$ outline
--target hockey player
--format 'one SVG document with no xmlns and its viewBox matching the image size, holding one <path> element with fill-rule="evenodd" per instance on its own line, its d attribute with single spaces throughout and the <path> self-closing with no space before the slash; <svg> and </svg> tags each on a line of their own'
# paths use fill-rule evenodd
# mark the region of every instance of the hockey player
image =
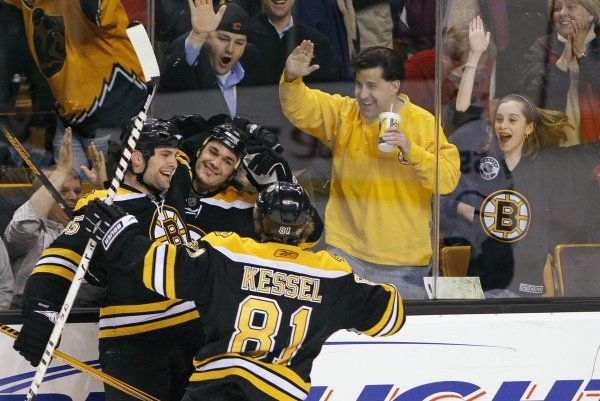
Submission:
<svg viewBox="0 0 600 401">
<path fill-rule="evenodd" d="M 254 237 L 253 207 L 256 200 L 256 195 L 237 188 L 234 182 L 239 171 L 244 164 L 249 180 L 259 191 L 275 180 L 291 182 L 295 180 L 287 162 L 280 152 L 276 150 L 279 145 L 274 134 L 244 133 L 228 122 L 212 128 L 199 143 L 196 150 L 183 148 L 192 153 L 194 167 L 193 190 L 188 197 L 185 210 L 187 223 L 193 238 L 197 239 L 213 231 L 232 231 L 243 237 Z M 313 215 L 315 230 L 304 246 L 313 246 L 320 238 L 323 231 L 323 223 L 315 209 Z M 186 125 L 187 129 L 195 130 L 192 115 Z M 205 126 L 203 122 L 195 127 L 199 131 Z M 198 143 L 197 139 L 192 137 L 188 143 Z"/>
<path fill-rule="evenodd" d="M 149 291 L 126 272 L 114 269 L 114 265 L 106 265 L 102 255 L 95 255 L 86 279 L 105 285 L 108 290 L 100 312 L 99 333 L 99 355 L 103 371 L 131 384 L 162 400 L 180 400 L 192 369 L 191 360 L 202 339 L 198 313 L 193 302 L 165 298 Z M 180 183 L 189 182 L 189 167 L 178 164 L 176 157 L 179 146 L 178 130 L 169 122 L 155 120 L 144 125 L 136 149 L 132 154 L 130 167 L 114 200 L 116 204 L 138 218 L 140 230 L 151 240 L 176 244 L 187 243 L 189 235 L 182 216 L 184 198 L 175 196 L 179 190 L 188 192 L 190 188 L 171 188 L 172 177 Z M 107 191 L 95 191 L 80 200 L 75 209 L 77 216 L 42 255 L 27 283 L 24 295 L 24 325 L 14 347 L 35 366 L 38 364 L 54 324 L 42 313 L 58 310 L 63 301 L 85 246 L 86 240 L 74 235 L 79 229 L 83 218 L 82 214 L 92 200 L 105 198 Z M 107 401 L 134 399 L 106 385 Z M 184 174 L 183 180 L 176 178 Z"/>
<path fill-rule="evenodd" d="M 392 285 L 365 282 L 353 275 L 350 267 L 343 258 L 325 251 L 313 253 L 300 248 L 312 229 L 312 207 L 304 190 L 297 184 L 278 182 L 259 193 L 254 212 L 259 242 L 227 232 L 208 233 L 196 246 L 179 246 L 151 241 L 141 234 L 133 216 L 125 215 L 116 208 L 97 202 L 90 206 L 85 216 L 85 229 L 99 240 L 107 258 L 124 271 L 132 274 L 148 288 L 166 297 L 194 300 L 199 307 L 204 325 L 206 345 L 200 349 L 194 360 L 195 367 L 184 400 L 225 400 L 230 401 L 253 400 L 260 401 L 305 400 L 310 389 L 310 375 L 312 364 L 326 339 L 338 329 L 353 328 L 371 336 L 391 335 L 399 330 L 405 319 L 400 295 Z M 137 249 L 135 253 L 127 252 L 131 248 Z"/>
</svg>

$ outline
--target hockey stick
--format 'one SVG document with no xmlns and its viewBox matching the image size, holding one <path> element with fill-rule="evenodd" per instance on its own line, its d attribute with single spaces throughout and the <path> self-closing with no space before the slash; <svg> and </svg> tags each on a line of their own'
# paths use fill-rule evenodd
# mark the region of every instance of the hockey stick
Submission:
<svg viewBox="0 0 600 401">
<path fill-rule="evenodd" d="M 74 358 L 56 349 L 53 355 L 62 360 L 69 365 L 100 380 L 116 389 L 126 393 L 134 397 L 144 401 L 159 401 L 158 399 L 118 379 L 90 366 L 85 363 Z M 19 334 L 17 330 L 5 325 L 0 325 L 0 332 L 14 339 L 16 339 Z"/>
<path fill-rule="evenodd" d="M 9 142 L 10 142 L 33 173 L 41 182 L 55 200 L 63 209 L 69 220 L 73 218 L 71 210 L 62 197 L 43 172 L 43 171 L 36 166 L 31 159 L 26 149 L 22 145 L 17 138 L 10 134 L 10 133 L 4 124 L 0 121 L 0 129 Z"/>
<path fill-rule="evenodd" d="M 142 25 L 136 25 L 127 29 L 127 33 L 139 60 L 147 83 L 151 89 L 140 113 L 136 116 L 133 129 L 127 141 L 127 145 L 123 151 L 104 203 L 111 205 L 124 177 L 128 165 L 138 140 L 151 103 L 158 87 L 158 79 L 160 75 L 158 64 L 148 37 Z M 31 401 L 35 398 L 51 359 L 81 284 L 87 271 L 96 247 L 97 242 L 91 237 L 87 243 L 62 307 L 57 316 L 56 322 L 29 390 L 26 400 Z"/>
</svg>

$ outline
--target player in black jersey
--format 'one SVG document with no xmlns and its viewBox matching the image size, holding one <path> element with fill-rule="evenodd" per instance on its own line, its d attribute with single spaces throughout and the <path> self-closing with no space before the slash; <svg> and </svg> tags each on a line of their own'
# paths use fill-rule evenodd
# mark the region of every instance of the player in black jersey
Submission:
<svg viewBox="0 0 600 401">
<path fill-rule="evenodd" d="M 256 194 L 238 188 L 235 181 L 237 174 L 243 166 L 249 179 L 258 191 L 275 181 L 294 181 L 289 165 L 279 151 L 280 147 L 274 133 L 249 134 L 226 122 L 213 127 L 206 132 L 192 136 L 183 146 L 184 151 L 189 154 L 188 158 L 194 167 L 193 182 L 193 190 L 187 198 L 186 213 L 186 220 L 193 239 L 197 239 L 213 231 L 232 231 L 243 237 L 255 237 L 252 209 L 256 200 Z M 318 213 L 313 210 L 315 229 L 310 238 L 303 246 L 308 247 L 317 243 L 323 233 L 323 223 Z M 204 120 L 189 116 L 185 125 L 187 131 L 195 132 L 202 131 L 206 126 Z"/>
<path fill-rule="evenodd" d="M 307 195 L 299 185 L 291 183 L 275 183 L 259 193 L 254 212 L 259 242 L 228 232 L 217 232 L 206 235 L 200 243 L 180 246 L 155 242 L 136 234 L 136 224 L 125 226 L 120 223 L 132 218 L 112 207 L 97 203 L 92 204 L 85 217 L 86 229 L 100 241 L 107 258 L 124 271 L 131 272 L 148 288 L 168 298 L 182 298 L 196 301 L 202 316 L 206 342 L 194 359 L 194 370 L 184 400 L 270 401 L 304 400 L 309 393 L 312 364 L 326 339 L 337 330 L 352 328 L 371 336 L 391 335 L 399 330 L 405 319 L 400 295 L 392 285 L 366 282 L 353 275 L 350 267 L 343 258 L 325 251 L 313 253 L 300 248 L 312 229 L 312 209 Z M 126 249 L 136 249 L 133 254 Z"/>
<path fill-rule="evenodd" d="M 198 312 L 193 302 L 165 298 L 148 290 L 126 272 L 116 269 L 100 255 L 94 255 L 86 280 L 107 286 L 106 298 L 100 307 L 99 336 L 100 362 L 104 371 L 145 391 L 161 400 L 180 400 L 192 369 L 191 358 L 201 343 L 202 335 Z M 136 149 L 132 154 L 130 167 L 113 202 L 138 219 L 141 233 L 151 240 L 174 244 L 183 244 L 189 240 L 189 233 L 182 217 L 185 198 L 178 195 L 178 191 L 189 192 L 190 168 L 176 159 L 180 143 L 178 130 L 169 122 L 154 120 L 144 125 Z M 40 312 L 60 309 L 87 241 L 78 235 L 85 210 L 91 201 L 105 198 L 108 191 L 95 191 L 80 200 L 75 209 L 76 217 L 42 255 L 27 283 L 25 293 L 24 326 L 14 347 L 36 367 L 54 325 Z M 134 399 L 106 385 L 107 401 Z M 181 186 L 188 182 L 188 188 L 172 187 L 171 180 Z"/>
</svg>

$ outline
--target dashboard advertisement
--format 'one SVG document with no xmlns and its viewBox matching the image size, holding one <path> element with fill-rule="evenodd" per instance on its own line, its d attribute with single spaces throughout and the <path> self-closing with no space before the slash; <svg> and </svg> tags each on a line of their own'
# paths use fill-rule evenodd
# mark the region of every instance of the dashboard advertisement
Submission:
<svg viewBox="0 0 600 401">
<path fill-rule="evenodd" d="M 497 314 L 409 316 L 403 329 L 393 337 L 375 338 L 344 331 L 336 333 L 328 340 L 313 367 L 312 381 L 313 387 L 307 401 L 594 401 L 600 400 L 600 312 L 572 313 Z M 102 383 L 58 360 L 53 360 L 36 401 L 104 401 Z M 4 335 L 0 339 L 0 401 L 23 400 L 35 371 L 12 347 L 12 339 Z M 97 349 L 97 324 L 93 323 L 68 324 L 58 349 L 94 367 L 99 367 Z"/>
</svg>

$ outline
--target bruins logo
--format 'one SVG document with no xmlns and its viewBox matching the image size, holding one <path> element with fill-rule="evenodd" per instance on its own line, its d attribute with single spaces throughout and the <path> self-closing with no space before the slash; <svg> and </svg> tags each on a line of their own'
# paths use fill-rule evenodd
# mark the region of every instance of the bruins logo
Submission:
<svg viewBox="0 0 600 401">
<path fill-rule="evenodd" d="M 187 228 L 183 220 L 178 214 L 177 210 L 167 205 L 163 205 L 161 213 L 158 210 L 154 213 L 150 227 L 149 237 L 154 240 L 165 241 L 175 245 L 179 245 L 187 242 L 188 232 Z"/>
<path fill-rule="evenodd" d="M 46 15 L 43 9 L 37 8 L 33 10 L 32 18 L 34 29 L 34 36 L 33 41 L 40 68 L 46 78 L 50 78 L 62 69 L 66 58 L 65 35 L 65 30 L 64 21 L 62 17 Z"/>
<path fill-rule="evenodd" d="M 523 195 L 515 191 L 509 190 L 500 190 L 489 195 L 482 204 L 480 217 L 482 226 L 485 233 L 489 236 L 502 242 L 515 242 L 520 240 L 526 236 L 531 222 L 531 209 L 528 201 Z"/>
<path fill-rule="evenodd" d="M 480 175 L 486 180 L 491 180 L 495 178 L 498 174 L 500 167 L 499 163 L 496 159 L 492 157 L 487 156 L 482 158 L 480 162 L 479 167 Z"/>
</svg>

